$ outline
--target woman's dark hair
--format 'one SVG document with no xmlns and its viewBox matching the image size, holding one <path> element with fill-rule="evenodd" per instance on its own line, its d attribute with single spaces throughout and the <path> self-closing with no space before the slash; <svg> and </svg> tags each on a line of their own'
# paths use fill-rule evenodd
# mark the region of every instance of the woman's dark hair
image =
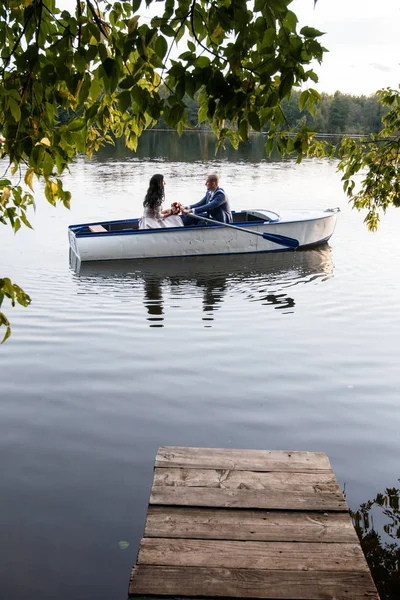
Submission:
<svg viewBox="0 0 400 600">
<path fill-rule="evenodd" d="M 143 205 L 144 207 L 148 207 L 155 216 L 156 209 L 160 207 L 163 201 L 165 196 L 163 183 L 165 177 L 161 174 L 156 174 L 151 177 L 149 184 L 149 187 L 147 191 Z"/>
</svg>

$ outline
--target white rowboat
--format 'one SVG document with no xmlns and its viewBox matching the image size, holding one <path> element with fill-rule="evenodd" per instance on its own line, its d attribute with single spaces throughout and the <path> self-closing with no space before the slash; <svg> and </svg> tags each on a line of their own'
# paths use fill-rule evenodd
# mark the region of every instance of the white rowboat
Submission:
<svg viewBox="0 0 400 600">
<path fill-rule="evenodd" d="M 315 246 L 327 242 L 333 233 L 335 228 L 338 209 L 314 210 L 289 210 L 278 213 L 268 209 L 254 209 L 233 212 L 233 225 L 218 223 L 211 225 L 207 224 L 193 227 L 182 227 L 159 229 L 138 229 L 138 219 L 90 223 L 69 226 L 69 241 L 71 250 L 81 262 L 87 261 L 154 258 L 188 256 L 255 253 L 255 252 L 271 252 Z"/>
</svg>

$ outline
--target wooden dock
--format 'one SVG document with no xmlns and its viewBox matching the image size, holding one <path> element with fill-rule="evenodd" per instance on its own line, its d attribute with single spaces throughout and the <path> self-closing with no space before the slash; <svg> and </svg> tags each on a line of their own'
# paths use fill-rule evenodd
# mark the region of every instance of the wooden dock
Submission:
<svg viewBox="0 0 400 600">
<path fill-rule="evenodd" d="M 141 542 L 137 562 L 132 571 L 128 597 L 143 600 L 151 596 L 153 600 L 169 597 L 182 598 L 235 598 L 305 600 L 380 600 L 352 523 L 345 500 L 326 455 L 321 453 L 173 447 L 163 447 L 158 450 L 144 536 Z"/>
</svg>

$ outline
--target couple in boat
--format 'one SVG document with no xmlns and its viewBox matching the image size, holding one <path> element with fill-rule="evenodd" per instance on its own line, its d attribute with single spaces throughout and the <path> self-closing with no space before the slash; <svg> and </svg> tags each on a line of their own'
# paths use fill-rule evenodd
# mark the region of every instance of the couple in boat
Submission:
<svg viewBox="0 0 400 600">
<path fill-rule="evenodd" d="M 219 187 L 219 179 L 217 175 L 213 174 L 208 176 L 206 182 L 207 191 L 205 196 L 198 203 L 188 206 L 184 206 L 175 202 L 171 206 L 171 208 L 162 210 L 161 207 L 165 197 L 165 182 L 163 174 L 156 174 L 151 177 L 148 189 L 143 203 L 144 209 L 144 213 L 139 222 L 139 229 L 169 228 L 172 227 L 192 226 L 204 224 L 204 220 L 196 219 L 195 215 L 212 219 L 219 222 L 228 223 L 232 223 L 232 216 L 228 200 L 223 189 Z"/>
</svg>

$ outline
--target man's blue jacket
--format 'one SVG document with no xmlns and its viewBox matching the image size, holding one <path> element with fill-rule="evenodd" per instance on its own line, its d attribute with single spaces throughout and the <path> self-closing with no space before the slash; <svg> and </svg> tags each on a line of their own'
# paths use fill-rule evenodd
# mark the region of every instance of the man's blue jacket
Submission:
<svg viewBox="0 0 400 600">
<path fill-rule="evenodd" d="M 232 221 L 232 216 L 229 204 L 224 191 L 221 187 L 217 187 L 213 194 L 208 190 L 204 198 L 197 203 L 190 206 L 190 208 L 194 209 L 194 214 L 205 215 L 220 222 L 231 223 Z"/>
</svg>

